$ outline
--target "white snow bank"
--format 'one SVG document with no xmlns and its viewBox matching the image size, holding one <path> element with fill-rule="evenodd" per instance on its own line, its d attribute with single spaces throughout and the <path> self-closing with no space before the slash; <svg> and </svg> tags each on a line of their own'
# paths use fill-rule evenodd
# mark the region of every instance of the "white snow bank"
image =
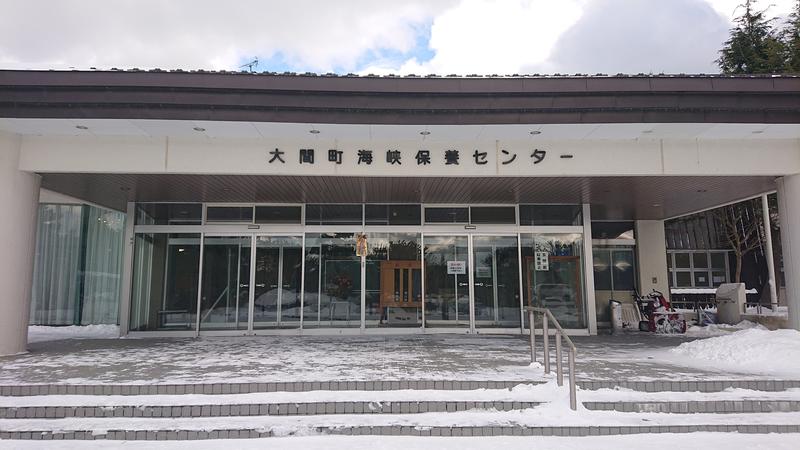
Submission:
<svg viewBox="0 0 800 450">
<path fill-rule="evenodd" d="M 793 378 L 800 378 L 800 332 L 793 330 L 782 330 L 768 331 L 762 328 L 750 328 L 725 335 L 683 343 L 669 352 L 680 359 L 680 362 L 691 366 L 714 367 L 723 370 L 782 376 Z"/>
<path fill-rule="evenodd" d="M 87 325 L 83 326 L 28 326 L 28 342 L 30 343 L 59 340 L 68 339 L 114 339 L 119 337 L 120 333 L 119 325 Z"/>
<path fill-rule="evenodd" d="M 746 320 L 745 320 L 736 325 L 720 324 L 712 324 L 705 326 L 692 326 L 686 331 L 686 336 L 693 337 L 707 337 L 724 336 L 737 331 L 749 329 L 756 329 L 767 330 L 767 328 L 759 324 Z"/>
</svg>

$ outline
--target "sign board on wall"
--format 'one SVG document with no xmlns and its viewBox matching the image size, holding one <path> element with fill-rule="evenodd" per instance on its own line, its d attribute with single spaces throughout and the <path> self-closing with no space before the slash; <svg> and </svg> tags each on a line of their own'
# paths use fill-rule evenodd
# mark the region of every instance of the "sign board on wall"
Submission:
<svg viewBox="0 0 800 450">
<path fill-rule="evenodd" d="M 549 252 L 545 251 L 536 251 L 535 254 L 535 271 L 549 271 Z"/>
<path fill-rule="evenodd" d="M 447 275 L 466 275 L 466 261 L 447 261 Z"/>
</svg>

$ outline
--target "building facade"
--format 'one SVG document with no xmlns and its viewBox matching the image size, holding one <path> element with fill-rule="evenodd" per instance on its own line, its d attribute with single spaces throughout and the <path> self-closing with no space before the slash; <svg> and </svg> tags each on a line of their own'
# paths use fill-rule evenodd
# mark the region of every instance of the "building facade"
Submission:
<svg viewBox="0 0 800 450">
<path fill-rule="evenodd" d="M 791 201 L 800 191 L 800 79 L 792 77 L 643 76 L 639 77 L 352 77 L 164 71 L 63 72 L 0 71 L 0 143 L 3 155 L 1 204 L 9 211 L 0 221 L 5 236 L 14 236 L 2 258 L 3 307 L 13 314 L 3 318 L 4 353 L 22 351 L 30 307 L 30 281 L 40 188 L 125 214 L 121 263 L 119 320 L 123 334 L 191 336 L 200 334 L 524 333 L 526 305 L 547 306 L 572 334 L 592 334 L 606 321 L 609 298 L 628 300 L 632 291 L 669 290 L 663 220 L 778 190 L 782 224 L 800 223 L 800 209 Z M 791 254 L 800 238 L 783 235 L 789 313 L 794 316 Z"/>
</svg>

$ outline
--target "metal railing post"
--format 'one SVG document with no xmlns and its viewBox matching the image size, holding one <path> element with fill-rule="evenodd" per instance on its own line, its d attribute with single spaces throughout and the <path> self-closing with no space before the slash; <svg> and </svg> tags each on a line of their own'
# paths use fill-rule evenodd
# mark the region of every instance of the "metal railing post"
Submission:
<svg viewBox="0 0 800 450">
<path fill-rule="evenodd" d="M 568 354 L 569 381 L 570 399 L 570 407 L 573 411 L 577 409 L 576 391 L 575 368 L 575 351 L 570 347 Z"/>
<path fill-rule="evenodd" d="M 550 365 L 549 344 L 548 317 L 543 313 L 543 350 L 544 368 L 545 374 L 550 374 Z"/>
<path fill-rule="evenodd" d="M 560 330 L 557 330 L 555 334 L 555 342 L 556 364 L 557 382 L 558 386 L 563 386 L 563 361 L 562 348 L 562 335 Z"/>
<path fill-rule="evenodd" d="M 529 317 L 530 339 L 530 355 L 531 363 L 536 362 L 535 347 L 535 330 L 534 317 L 534 313 L 531 309 L 529 312 Z"/>
</svg>

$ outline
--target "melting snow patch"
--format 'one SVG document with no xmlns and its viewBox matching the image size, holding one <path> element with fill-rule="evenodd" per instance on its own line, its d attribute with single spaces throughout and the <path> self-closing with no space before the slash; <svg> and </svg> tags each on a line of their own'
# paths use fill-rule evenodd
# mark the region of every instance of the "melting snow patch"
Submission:
<svg viewBox="0 0 800 450">
<path fill-rule="evenodd" d="M 782 330 L 768 331 L 762 328 L 755 327 L 720 336 L 684 343 L 670 351 L 674 356 L 681 357 L 681 362 L 693 366 L 712 367 L 724 370 L 784 376 L 796 378 L 800 375 L 800 332 L 793 330 Z"/>
</svg>

